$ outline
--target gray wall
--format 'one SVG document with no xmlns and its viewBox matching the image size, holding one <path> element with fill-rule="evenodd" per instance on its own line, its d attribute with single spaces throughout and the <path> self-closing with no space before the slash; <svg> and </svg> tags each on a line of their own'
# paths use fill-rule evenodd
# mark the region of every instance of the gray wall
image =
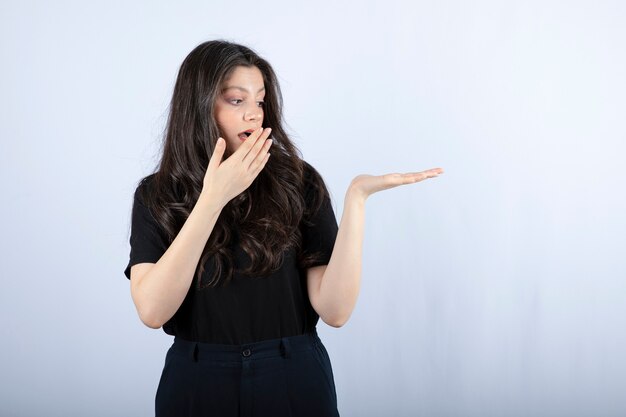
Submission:
<svg viewBox="0 0 626 417">
<path fill-rule="evenodd" d="M 131 203 L 135 182 L 157 163 L 159 141 L 178 67 L 189 51 L 204 39 L 225 38 L 250 45 L 274 65 L 284 91 L 287 123 L 305 158 L 319 169 L 328 183 L 339 220 L 349 180 L 359 173 L 381 174 L 443 167 L 447 173 L 436 179 L 375 194 L 367 202 L 361 295 L 349 323 L 337 330 L 320 322 L 318 330 L 331 355 L 342 416 L 625 416 L 626 336 L 625 180 L 626 8 L 623 2 L 549 1 L 408 2 L 396 1 L 297 4 L 293 2 L 12 2 L 0 6 L 0 158 L 3 226 L 0 303 L 1 330 L 0 416 L 150 416 L 165 353 L 173 338 L 140 324 L 123 270 L 128 260 Z"/>
</svg>

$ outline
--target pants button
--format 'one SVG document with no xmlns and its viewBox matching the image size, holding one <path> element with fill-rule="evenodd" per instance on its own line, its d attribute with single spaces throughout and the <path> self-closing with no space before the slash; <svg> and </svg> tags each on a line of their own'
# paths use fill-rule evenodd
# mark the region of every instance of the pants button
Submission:
<svg viewBox="0 0 626 417">
<path fill-rule="evenodd" d="M 250 356 L 251 352 L 249 349 L 245 349 L 242 353 L 243 356 L 246 357 Z"/>
</svg>

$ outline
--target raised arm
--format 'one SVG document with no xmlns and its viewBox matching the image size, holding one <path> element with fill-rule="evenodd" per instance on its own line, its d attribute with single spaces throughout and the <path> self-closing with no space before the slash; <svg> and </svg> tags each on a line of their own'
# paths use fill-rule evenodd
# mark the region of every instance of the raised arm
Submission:
<svg viewBox="0 0 626 417">
<path fill-rule="evenodd" d="M 344 208 L 332 254 L 328 265 L 310 268 L 307 273 L 307 285 L 312 306 L 320 316 L 324 322 L 334 327 L 339 327 L 346 323 L 354 309 L 359 292 L 360 286 L 365 210 L 365 202 L 368 196 L 376 192 L 402 185 L 414 183 L 437 176 L 444 171 L 440 168 L 434 168 L 421 172 L 402 174 L 389 174 L 377 176 L 367 175 L 359 175 L 353 179 L 346 193 L 344 204 Z"/>
<path fill-rule="evenodd" d="M 268 151 L 271 145 L 271 139 L 266 139 L 272 130 L 268 128 L 254 132 L 226 161 L 221 162 L 225 149 L 225 143 L 223 139 L 218 140 L 208 166 L 202 191 L 195 206 L 176 237 L 162 256 L 155 264 L 146 263 L 133 265 L 131 269 L 131 294 L 140 318 L 148 327 L 159 328 L 173 316 L 183 302 L 193 280 L 195 271 L 205 246 L 222 209 L 230 200 L 250 186 L 265 165 L 269 157 Z"/>
</svg>

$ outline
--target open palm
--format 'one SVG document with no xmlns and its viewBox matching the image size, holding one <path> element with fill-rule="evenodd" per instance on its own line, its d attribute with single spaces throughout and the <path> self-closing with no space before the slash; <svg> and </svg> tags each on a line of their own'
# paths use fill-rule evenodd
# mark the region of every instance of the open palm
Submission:
<svg viewBox="0 0 626 417">
<path fill-rule="evenodd" d="M 377 176 L 365 174 L 359 175 L 352 180 L 351 187 L 365 198 L 372 194 L 382 190 L 388 189 L 403 185 L 415 183 L 430 178 L 436 177 L 444 172 L 442 168 L 433 168 L 421 172 L 401 173 L 391 173 Z"/>
</svg>

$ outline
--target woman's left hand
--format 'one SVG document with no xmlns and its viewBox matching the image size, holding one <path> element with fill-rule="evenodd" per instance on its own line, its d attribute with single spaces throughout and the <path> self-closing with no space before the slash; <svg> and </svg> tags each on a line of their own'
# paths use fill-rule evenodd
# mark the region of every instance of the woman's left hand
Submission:
<svg viewBox="0 0 626 417">
<path fill-rule="evenodd" d="M 353 179 L 350 185 L 350 191 L 355 193 L 365 200 L 370 195 L 379 191 L 399 186 L 413 183 L 436 177 L 444 172 L 442 168 L 433 168 L 421 172 L 403 173 L 393 173 L 376 176 L 364 174 L 358 176 Z"/>
</svg>

